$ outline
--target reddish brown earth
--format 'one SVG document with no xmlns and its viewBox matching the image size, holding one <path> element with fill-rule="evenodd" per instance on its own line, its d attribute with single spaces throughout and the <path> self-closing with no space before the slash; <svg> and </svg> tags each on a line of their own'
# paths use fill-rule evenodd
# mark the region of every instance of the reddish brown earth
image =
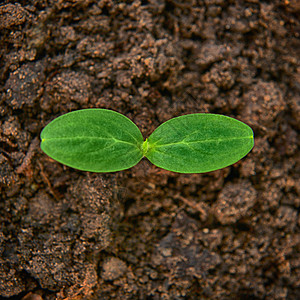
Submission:
<svg viewBox="0 0 300 300">
<path fill-rule="evenodd" d="M 300 299 L 299 170 L 300 68 L 300 4 L 295 0 L 258 1 L 192 0 L 188 1 L 156 0 L 127 1 L 97 0 L 2 1 L 0 8 L 0 139 L 0 295 L 4 298 L 31 300 L 56 299 Z M 137 124 L 146 138 L 159 124 L 170 118 L 188 113 L 207 112 L 229 115 L 249 124 L 254 130 L 256 144 L 251 153 L 231 167 L 205 174 L 178 174 L 158 169 L 145 159 L 133 168 L 119 173 L 97 174 L 78 171 L 64 166 L 47 157 L 39 148 L 39 133 L 45 125 L 59 115 L 81 108 L 108 108 L 123 113 Z"/>
</svg>

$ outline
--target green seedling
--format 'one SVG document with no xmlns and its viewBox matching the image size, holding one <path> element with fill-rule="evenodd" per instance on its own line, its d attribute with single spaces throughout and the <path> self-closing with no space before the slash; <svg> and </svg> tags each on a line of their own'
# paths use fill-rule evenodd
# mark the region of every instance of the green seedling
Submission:
<svg viewBox="0 0 300 300">
<path fill-rule="evenodd" d="M 170 119 L 158 127 L 145 141 L 138 127 L 128 118 L 117 112 L 105 109 L 85 109 L 68 113 L 57 118 L 47 125 L 41 133 L 41 149 L 52 158 L 61 163 L 79 170 L 95 172 L 111 172 L 124 170 L 134 166 L 144 157 L 157 166 L 170 171 L 182 173 L 202 173 L 217 170 L 233 164 L 245 156 L 252 148 L 254 144 L 253 131 L 249 126 L 235 119 L 223 115 L 204 113 L 190 114 Z"/>
</svg>

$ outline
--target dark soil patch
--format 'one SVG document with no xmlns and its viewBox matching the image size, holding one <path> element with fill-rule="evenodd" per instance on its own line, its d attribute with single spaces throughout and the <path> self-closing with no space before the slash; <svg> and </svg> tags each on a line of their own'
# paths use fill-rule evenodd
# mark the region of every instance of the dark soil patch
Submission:
<svg viewBox="0 0 300 300">
<path fill-rule="evenodd" d="M 90 0 L 46 1 L 3 1 L 0 7 L 0 191 L 0 296 L 27 300 L 60 299 L 300 299 L 299 173 L 300 65 L 300 7 L 298 1 L 226 1 L 222 0 L 182 1 L 165 0 L 133 1 Z M 137 124 L 146 138 L 159 124 L 170 118 L 188 113 L 207 112 L 229 115 L 247 123 L 254 129 L 256 146 L 248 156 L 231 167 L 205 174 L 178 174 L 159 169 L 144 160 L 132 169 L 112 174 L 91 174 L 66 167 L 50 159 L 39 148 L 39 133 L 46 124 L 63 113 L 82 108 L 108 108 L 123 113 Z"/>
</svg>

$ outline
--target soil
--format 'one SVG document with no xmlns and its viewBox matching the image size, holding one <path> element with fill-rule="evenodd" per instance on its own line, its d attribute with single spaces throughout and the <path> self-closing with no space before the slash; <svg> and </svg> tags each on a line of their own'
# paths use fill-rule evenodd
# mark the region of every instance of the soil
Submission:
<svg viewBox="0 0 300 300">
<path fill-rule="evenodd" d="M 282 1 L 162 0 L 114 1 L 110 0 L 21 1 L 2 1 L 0 8 L 0 91 L 1 95 L 0 106 L 0 296 L 6 299 L 40 300 L 63 299 L 300 299 L 300 237 L 299 230 L 300 182 L 299 132 L 300 106 L 300 6 L 297 0 Z M 70 111 L 84 108 L 106 108 L 121 112 L 135 122 L 146 138 L 159 124 L 171 118 L 189 113 L 204 112 L 219 113 L 239 119 L 252 127 L 255 133 L 255 147 L 244 159 L 230 167 L 206 174 L 180 174 L 158 169 L 145 159 L 132 169 L 116 173 L 96 174 L 74 170 L 50 159 L 39 149 L 39 135 L 43 127 L 56 117 Z"/>
</svg>

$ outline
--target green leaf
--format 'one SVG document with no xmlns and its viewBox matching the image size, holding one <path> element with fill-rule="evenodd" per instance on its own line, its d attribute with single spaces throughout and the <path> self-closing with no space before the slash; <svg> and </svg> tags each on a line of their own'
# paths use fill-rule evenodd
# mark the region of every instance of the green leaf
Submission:
<svg viewBox="0 0 300 300">
<path fill-rule="evenodd" d="M 131 167 L 135 165 L 142 159 L 143 155 L 142 149 L 143 139 L 141 132 L 133 122 L 121 114 L 110 110 L 102 109 L 84 109 L 65 114 L 55 119 L 44 128 L 41 134 L 41 149 L 52 158 L 66 165 L 80 170 L 96 172 L 111 172 L 123 170 Z"/>
<path fill-rule="evenodd" d="M 178 117 L 169 120 L 158 127 L 150 136 L 143 146 L 144 150 L 144 154 L 152 163 L 161 168 L 176 172 L 185 173 L 201 173 L 208 172 L 223 168 L 236 162 L 246 155 L 252 148 L 254 144 L 253 133 L 252 129 L 245 124 L 235 119 L 221 115 L 204 113 L 202 114 L 191 114 Z"/>
</svg>

